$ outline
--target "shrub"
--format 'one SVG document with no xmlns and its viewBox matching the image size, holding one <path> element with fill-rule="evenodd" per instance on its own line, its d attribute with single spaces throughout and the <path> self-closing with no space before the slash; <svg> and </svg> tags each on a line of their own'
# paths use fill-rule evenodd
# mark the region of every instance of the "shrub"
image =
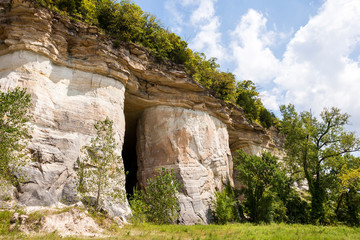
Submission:
<svg viewBox="0 0 360 240">
<path fill-rule="evenodd" d="M 215 201 L 213 202 L 214 208 L 213 213 L 215 220 L 218 224 L 225 224 L 229 222 L 233 222 L 238 221 L 240 220 L 238 214 L 238 207 L 236 198 L 233 190 L 230 185 L 227 185 L 223 190 L 215 193 Z"/>
<path fill-rule="evenodd" d="M 157 174 L 155 175 L 153 179 L 147 179 L 147 184 L 144 190 L 139 190 L 135 189 L 134 194 L 131 199 L 130 202 L 133 211 L 135 222 L 143 222 L 144 220 L 158 224 L 174 223 L 178 220 L 179 216 L 179 200 L 177 195 L 181 187 L 181 183 L 176 179 L 176 175 L 173 169 L 169 170 L 164 168 L 158 170 Z"/>
</svg>

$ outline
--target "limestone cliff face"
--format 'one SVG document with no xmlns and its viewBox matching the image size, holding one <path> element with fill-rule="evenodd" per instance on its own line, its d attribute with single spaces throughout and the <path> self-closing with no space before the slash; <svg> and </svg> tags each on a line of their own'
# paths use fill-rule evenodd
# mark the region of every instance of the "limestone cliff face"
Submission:
<svg viewBox="0 0 360 240">
<path fill-rule="evenodd" d="M 232 171 L 230 150 L 228 144 L 228 133 L 225 124 L 205 112 L 197 110 L 192 110 L 176 107 L 159 106 L 150 108 L 144 111 L 139 121 L 137 130 L 138 140 L 137 148 L 139 164 L 138 175 L 138 179 L 140 183 L 144 184 L 145 180 L 153 175 L 157 169 L 162 167 L 171 168 L 178 172 L 182 181 L 183 186 L 183 190 L 180 197 L 181 207 L 181 222 L 195 224 L 199 222 L 203 222 L 208 223 L 211 218 L 210 209 L 211 201 L 215 191 L 222 189 L 222 185 L 230 180 Z"/>
<path fill-rule="evenodd" d="M 16 0 L 10 1 L 0 0 L 0 84 L 2 91 L 19 86 L 27 88 L 33 99 L 33 136 L 29 147 L 33 162 L 26 167 L 30 181 L 19 190 L 19 201 L 27 205 L 54 205 L 60 202 L 74 202 L 76 198 L 73 182 L 74 164 L 80 153 L 81 146 L 88 143 L 94 134 L 93 124 L 107 116 L 114 121 L 119 154 L 123 150 L 124 164 L 128 171 L 138 168 L 138 173 L 130 173 L 129 179 L 133 178 L 141 185 L 161 166 L 175 168 L 184 186 L 184 191 L 181 195 L 182 222 L 186 224 L 210 221 L 209 206 L 215 191 L 221 189 L 222 183 L 231 179 L 232 173 L 231 153 L 241 148 L 250 153 L 256 153 L 264 149 L 271 149 L 275 147 L 271 137 L 263 128 L 249 124 L 245 118 L 240 108 L 223 102 L 213 97 L 202 87 L 189 78 L 182 67 L 168 63 L 158 64 L 153 61 L 145 49 L 133 44 L 122 44 L 119 48 L 114 48 L 111 41 L 96 28 L 64 18 L 38 6 L 30 0 Z M 129 215 L 129 207 L 127 203 L 122 206 L 116 206 L 109 209 L 114 215 Z"/>
</svg>

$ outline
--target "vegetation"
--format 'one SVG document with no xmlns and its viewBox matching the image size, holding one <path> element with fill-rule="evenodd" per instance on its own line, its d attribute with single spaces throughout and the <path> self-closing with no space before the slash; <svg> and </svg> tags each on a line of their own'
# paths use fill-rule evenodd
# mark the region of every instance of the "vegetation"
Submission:
<svg viewBox="0 0 360 240">
<path fill-rule="evenodd" d="M 32 116 L 27 113 L 31 105 L 31 99 L 30 94 L 26 94 L 26 89 L 15 88 L 14 90 L 5 92 L 0 92 L 0 133 L 1 131 L 0 140 L 0 187 L 9 183 L 14 184 L 18 184 L 21 179 L 15 177 L 14 174 L 18 169 L 26 163 L 26 155 L 25 148 L 27 144 L 26 138 L 27 140 L 30 135 L 30 128 L 28 123 Z"/>
<path fill-rule="evenodd" d="M 273 220 L 281 221 L 285 220 L 286 210 L 283 202 L 278 198 L 287 182 L 286 172 L 280 168 L 277 159 L 268 152 L 261 153 L 261 156 L 252 155 L 252 156 L 247 155 L 242 151 L 238 151 L 237 156 L 234 160 L 234 168 L 237 173 L 236 178 L 247 187 L 242 187 L 240 194 L 244 195 L 245 199 L 242 203 L 244 213 L 249 216 L 249 221 L 257 223 L 262 222 L 269 223 L 275 221 Z"/>
<path fill-rule="evenodd" d="M 122 228 L 108 229 L 102 234 L 108 236 L 112 239 L 130 239 L 134 240 L 151 239 L 157 240 L 170 239 L 215 239 L 225 239 L 229 240 L 248 239 L 286 240 L 291 239 L 304 239 L 311 240 L 326 239 L 330 240 L 332 239 L 351 240 L 360 238 L 360 229 L 341 226 L 332 226 L 328 227 L 309 225 L 293 225 L 279 224 L 257 225 L 248 223 L 246 224 L 210 225 L 195 225 L 191 226 L 177 225 L 154 225 L 150 224 L 130 225 L 126 225 Z M 55 232 L 47 234 L 41 233 L 27 235 L 16 231 L 12 232 L 5 231 L 0 237 L 0 239 L 89 239 L 94 239 L 94 237 L 79 237 L 74 236 L 68 237 L 61 237 Z M 0 221 L 8 222 L 9 218 L 2 218 L 3 216 L 0 211 Z"/>
<path fill-rule="evenodd" d="M 121 157 L 116 154 L 116 142 L 114 138 L 113 127 L 113 122 L 107 118 L 103 121 L 99 121 L 94 125 L 97 134 L 96 137 L 91 139 L 90 145 L 84 146 L 82 149 L 83 156 L 77 162 L 79 168 L 77 172 L 78 190 L 86 200 L 87 199 L 89 204 L 94 205 L 95 210 L 99 211 L 105 198 L 109 203 L 121 203 L 125 199 L 124 184 L 124 179 L 120 176 L 123 176 L 124 172 L 122 165 Z M 91 201 L 94 196 L 96 197 L 93 203 Z M 113 189 L 109 187 L 113 185 Z"/>
<path fill-rule="evenodd" d="M 226 185 L 226 187 L 221 191 L 215 193 L 215 200 L 213 203 L 214 207 L 213 212 L 216 223 L 221 224 L 225 224 L 231 222 L 237 222 L 240 220 L 238 212 L 238 202 L 235 195 L 234 191 L 230 185 Z"/>
<path fill-rule="evenodd" d="M 177 178 L 176 180 L 176 175 L 173 169 L 170 170 L 163 168 L 158 170 L 157 174 L 155 175 L 153 179 L 148 179 L 144 190 L 134 190 L 134 194 L 130 202 L 135 221 L 137 223 L 146 221 L 158 224 L 165 224 L 176 223 L 179 217 L 180 206 L 179 205 L 178 193 L 181 188 L 181 184 Z"/>
<path fill-rule="evenodd" d="M 81 20 L 97 26 L 104 30 L 108 35 L 114 38 L 114 47 L 119 46 L 119 42 L 132 42 L 143 46 L 147 48 L 152 56 L 159 61 L 170 61 L 179 64 L 183 64 L 187 72 L 193 79 L 212 92 L 212 94 L 225 101 L 234 103 L 242 107 L 249 120 L 253 122 L 256 121 L 267 128 L 273 125 L 277 118 L 265 108 L 262 104 L 255 86 L 253 82 L 247 80 L 236 84 L 235 76 L 232 73 L 220 71 L 219 66 L 216 62 L 216 58 L 211 58 L 207 59 L 204 53 L 194 52 L 187 47 L 188 43 L 175 34 L 164 28 L 158 19 L 154 16 L 141 10 L 141 8 L 131 1 L 127 0 L 123 0 L 118 3 L 114 0 L 35 0 L 43 5 L 51 8 L 52 10 L 59 11 Z"/>
<path fill-rule="evenodd" d="M 338 108 L 324 109 L 320 115 L 321 120 L 316 119 L 311 112 L 305 111 L 299 114 L 295 110 L 294 106 L 290 105 L 281 107 L 283 118 L 280 124 L 281 132 L 285 134 L 285 140 L 286 162 L 288 167 L 288 171 L 297 181 L 305 179 L 309 187 L 309 193 L 311 196 L 311 218 L 313 223 L 332 223 L 336 218 L 336 214 L 341 219 L 339 210 L 343 203 L 344 196 L 346 196 L 347 210 L 341 214 L 347 212 L 353 214 L 352 219 L 353 224 L 359 224 L 358 217 L 359 213 L 359 209 L 356 204 L 359 200 L 357 190 L 359 190 L 357 180 L 359 176 L 359 159 L 349 154 L 360 150 L 360 141 L 356 137 L 354 133 L 346 131 L 344 127 L 348 122 L 349 118 L 349 114 L 342 114 Z"/>
</svg>

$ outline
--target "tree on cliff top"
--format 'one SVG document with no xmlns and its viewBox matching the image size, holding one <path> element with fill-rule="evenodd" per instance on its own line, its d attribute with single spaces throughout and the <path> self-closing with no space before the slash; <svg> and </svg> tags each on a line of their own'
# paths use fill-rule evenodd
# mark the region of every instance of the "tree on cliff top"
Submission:
<svg viewBox="0 0 360 240">
<path fill-rule="evenodd" d="M 26 160 L 26 155 L 25 150 L 27 143 L 26 139 L 28 139 L 30 135 L 30 128 L 28 123 L 32 116 L 28 114 L 28 111 L 31 106 L 31 99 L 30 94 L 27 94 L 25 89 L 16 88 L 15 90 L 4 92 L 0 92 L 0 175 L 2 179 L 13 184 L 18 184 L 20 179 L 18 179 L 13 175 L 19 168 L 25 164 Z M 0 181 L 0 186 L 6 182 Z"/>
<path fill-rule="evenodd" d="M 299 114 L 295 110 L 293 105 L 288 106 L 281 106 L 281 110 L 283 117 L 280 124 L 280 131 L 285 134 L 285 147 L 287 163 L 291 167 L 290 169 L 293 175 L 297 175 L 299 179 L 304 178 L 307 180 L 311 197 L 311 216 L 314 222 L 326 223 L 326 216 L 325 204 L 329 198 L 329 194 L 335 191 L 333 183 L 339 181 L 338 176 L 343 166 L 350 163 L 352 158 L 348 157 L 350 153 L 360 150 L 360 141 L 353 132 L 344 131 L 344 127 L 349 121 L 349 114 L 342 114 L 338 108 L 325 109 L 320 113 L 321 120 L 316 119 L 311 112 L 305 111 Z"/>
<path fill-rule="evenodd" d="M 95 210 L 99 212 L 105 199 L 109 203 L 121 203 L 125 200 L 124 183 L 124 171 L 121 157 L 116 152 L 116 143 L 113 130 L 113 122 L 107 118 L 103 121 L 98 121 L 94 126 L 96 130 L 96 137 L 92 138 L 90 144 L 83 147 L 82 150 L 83 155 L 77 162 L 79 168 L 77 172 L 78 190 L 85 199 L 91 200 L 91 196 L 95 198 L 95 203 L 87 202 L 90 204 L 94 204 Z"/>
</svg>

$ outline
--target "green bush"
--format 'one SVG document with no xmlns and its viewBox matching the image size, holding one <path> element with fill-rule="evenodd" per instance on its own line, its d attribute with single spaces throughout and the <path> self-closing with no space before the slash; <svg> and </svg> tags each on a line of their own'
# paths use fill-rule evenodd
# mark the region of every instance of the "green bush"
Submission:
<svg viewBox="0 0 360 240">
<path fill-rule="evenodd" d="M 215 220 L 218 224 L 225 224 L 229 222 L 236 222 L 240 220 L 238 214 L 238 207 L 236 197 L 234 192 L 231 186 L 227 185 L 223 190 L 215 193 L 215 201 L 213 202 L 214 208 L 213 212 Z"/>
<path fill-rule="evenodd" d="M 179 204 L 178 193 L 181 188 L 181 184 L 177 178 L 176 180 L 176 175 L 173 169 L 170 170 L 163 168 L 158 170 L 157 174 L 151 179 L 147 179 L 147 183 L 144 190 L 134 190 L 134 194 L 130 200 L 130 204 L 133 211 L 135 222 L 144 222 L 144 220 L 158 224 L 163 224 L 176 223 L 179 217 L 179 213 L 180 209 Z"/>
</svg>

